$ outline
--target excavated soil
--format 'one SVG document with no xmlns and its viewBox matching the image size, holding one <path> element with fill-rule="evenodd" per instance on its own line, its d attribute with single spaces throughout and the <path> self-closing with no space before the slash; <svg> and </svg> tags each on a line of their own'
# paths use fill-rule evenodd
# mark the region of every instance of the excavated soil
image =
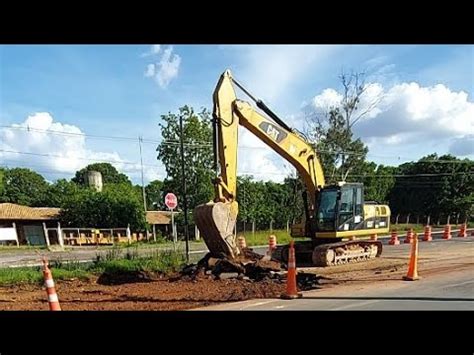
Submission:
<svg viewBox="0 0 474 355">
<path fill-rule="evenodd" d="M 279 297 L 285 288 L 285 284 L 277 280 L 266 280 L 255 282 L 249 280 L 227 279 L 216 280 L 207 278 L 201 278 L 193 280 L 181 280 L 172 281 L 164 279 L 115 285 L 100 285 L 95 279 L 90 282 L 77 281 L 61 282 L 57 283 L 56 288 L 62 310 L 180 310 L 233 301 L 245 300 L 253 298 L 268 298 Z M 48 310 L 46 291 L 40 286 L 25 285 L 21 286 L 0 287 L 0 310 Z"/>
<path fill-rule="evenodd" d="M 189 309 L 224 302 L 238 301 L 256 298 L 279 298 L 286 288 L 286 276 L 281 271 L 280 263 L 274 260 L 267 260 L 249 249 L 237 260 L 217 259 L 207 255 L 199 263 L 186 267 L 181 273 L 168 276 L 162 274 L 141 271 L 121 273 L 105 273 L 87 282 L 77 280 L 57 282 L 56 289 L 62 310 L 176 310 Z M 10 287 L 0 287 L 0 310 L 48 310 L 46 290 L 38 285 L 19 285 Z M 306 276 L 302 275 L 298 278 L 300 282 L 300 289 L 314 288 L 319 279 L 313 275 Z"/>
<path fill-rule="evenodd" d="M 76 280 L 58 282 L 56 288 L 61 306 L 63 310 L 182 310 L 228 302 L 245 300 L 255 298 L 278 298 L 286 290 L 286 273 L 271 271 L 277 268 L 278 264 L 259 258 L 249 269 L 248 264 L 244 265 L 244 273 L 239 275 L 233 269 L 219 273 L 229 265 L 213 273 L 214 260 L 206 260 L 207 266 L 211 268 L 207 271 L 192 266 L 181 274 L 168 277 L 158 274 L 139 273 L 126 275 L 103 275 L 88 282 Z M 343 265 L 326 268 L 299 268 L 298 273 L 298 290 L 305 290 L 323 287 L 336 287 L 340 283 L 377 282 L 399 282 L 406 273 L 410 246 L 398 246 L 387 250 L 386 255 L 367 262 Z M 454 269 L 473 269 L 473 252 L 474 243 L 470 240 L 459 243 L 420 245 L 419 270 L 422 277 L 429 277 Z M 0 287 L 0 310 L 48 310 L 46 290 L 41 285 L 18 285 L 9 287 Z"/>
</svg>

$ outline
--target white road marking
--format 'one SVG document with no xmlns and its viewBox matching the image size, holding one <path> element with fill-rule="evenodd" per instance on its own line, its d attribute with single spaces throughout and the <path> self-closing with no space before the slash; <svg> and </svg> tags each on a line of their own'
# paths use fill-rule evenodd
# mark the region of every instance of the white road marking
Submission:
<svg viewBox="0 0 474 355">
<path fill-rule="evenodd" d="M 242 310 L 252 307 L 254 307 L 270 303 L 277 302 L 276 300 L 269 300 L 271 301 L 266 301 L 253 303 L 249 305 L 245 306 L 244 306 L 238 309 Z"/>
</svg>

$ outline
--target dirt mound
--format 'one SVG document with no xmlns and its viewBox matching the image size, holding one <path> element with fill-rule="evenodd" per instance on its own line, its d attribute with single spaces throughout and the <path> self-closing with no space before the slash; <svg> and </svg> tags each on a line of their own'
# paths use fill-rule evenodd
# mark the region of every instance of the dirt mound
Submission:
<svg viewBox="0 0 474 355">
<path fill-rule="evenodd" d="M 112 272 L 105 271 L 98 277 L 97 282 L 98 284 L 107 285 L 118 285 L 130 283 L 149 282 L 163 278 L 163 274 L 149 272 L 139 270 L 141 271 L 136 271 Z"/>
<path fill-rule="evenodd" d="M 194 280 L 172 279 L 153 280 L 146 282 L 137 282 L 114 285 L 103 285 L 96 282 L 85 282 L 78 280 L 66 282 L 60 281 L 56 283 L 56 289 L 62 310 L 182 310 L 227 302 L 244 300 L 256 298 L 278 298 L 285 289 L 285 284 L 276 280 L 264 280 L 257 282 L 249 280 L 229 279 L 215 280 L 212 275 L 211 279 L 203 278 Z M 27 287 L 0 287 L 0 310 L 48 310 L 47 296 L 44 289 L 40 286 L 31 285 Z"/>
<path fill-rule="evenodd" d="M 236 274 L 237 277 L 244 278 L 246 277 L 257 281 L 262 280 L 271 276 L 275 273 L 282 271 L 280 261 L 263 256 L 254 252 L 250 248 L 245 248 L 239 256 L 234 259 L 230 259 L 225 256 L 216 257 L 209 253 L 202 258 L 197 264 L 191 264 L 183 269 L 182 276 L 194 279 L 211 274 L 218 280 L 223 273 L 229 273 Z"/>
</svg>

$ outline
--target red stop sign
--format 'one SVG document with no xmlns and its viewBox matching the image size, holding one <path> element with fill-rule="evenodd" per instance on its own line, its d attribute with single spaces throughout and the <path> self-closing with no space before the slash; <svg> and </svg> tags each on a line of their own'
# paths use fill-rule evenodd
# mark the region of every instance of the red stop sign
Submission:
<svg viewBox="0 0 474 355">
<path fill-rule="evenodd" d="M 175 209 L 177 206 L 177 196 L 172 193 L 167 193 L 165 197 L 165 205 L 170 209 Z"/>
</svg>

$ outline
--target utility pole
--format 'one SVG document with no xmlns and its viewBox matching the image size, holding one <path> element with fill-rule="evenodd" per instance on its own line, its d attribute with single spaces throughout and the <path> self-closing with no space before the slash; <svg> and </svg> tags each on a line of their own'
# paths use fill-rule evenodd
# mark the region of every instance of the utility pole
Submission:
<svg viewBox="0 0 474 355">
<path fill-rule="evenodd" d="M 183 202 L 184 212 L 185 231 L 186 249 L 186 260 L 189 265 L 189 235 L 188 224 L 187 201 L 187 191 L 185 175 L 184 149 L 183 135 L 183 119 L 181 113 L 179 117 L 180 123 L 180 141 L 181 159 L 182 181 Z"/>
<path fill-rule="evenodd" d="M 140 154 L 141 168 L 141 179 L 142 187 L 143 199 L 145 213 L 147 211 L 146 196 L 144 182 L 143 160 L 142 155 L 142 147 L 141 145 L 142 139 L 141 135 L 138 139 L 139 143 Z"/>
<path fill-rule="evenodd" d="M 146 218 L 147 206 L 146 199 L 146 195 L 144 181 L 143 161 L 142 154 L 142 144 L 141 146 L 142 141 L 142 137 L 140 136 L 138 137 L 140 154 L 141 166 L 141 178 L 142 188 L 143 200 L 145 216 Z M 148 242 L 148 225 L 146 228 L 146 238 Z"/>
</svg>

